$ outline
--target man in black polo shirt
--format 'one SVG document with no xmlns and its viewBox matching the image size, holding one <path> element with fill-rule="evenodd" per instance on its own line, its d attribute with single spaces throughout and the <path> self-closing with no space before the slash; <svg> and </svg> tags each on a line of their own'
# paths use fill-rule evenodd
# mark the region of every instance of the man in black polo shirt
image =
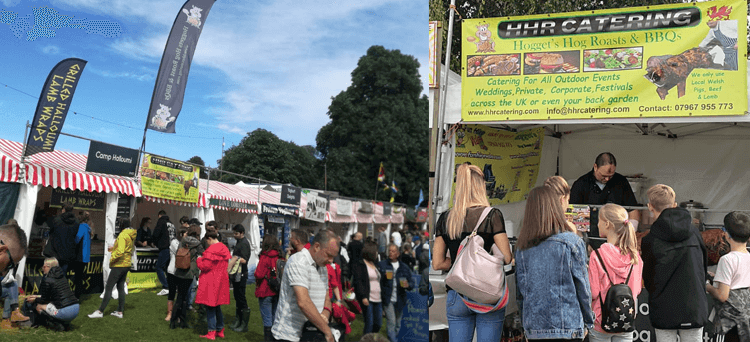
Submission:
<svg viewBox="0 0 750 342">
<path fill-rule="evenodd" d="M 610 152 L 605 152 L 598 155 L 592 170 L 575 181 L 571 189 L 569 204 L 580 204 L 603 205 L 609 203 L 614 203 L 623 206 L 637 206 L 638 202 L 626 177 L 620 174 L 615 172 L 616 166 L 616 159 Z M 598 225 L 598 216 L 592 211 L 589 236 L 599 237 Z M 640 219 L 640 211 L 636 210 L 629 210 L 629 219 L 633 225 L 637 230 Z"/>
</svg>

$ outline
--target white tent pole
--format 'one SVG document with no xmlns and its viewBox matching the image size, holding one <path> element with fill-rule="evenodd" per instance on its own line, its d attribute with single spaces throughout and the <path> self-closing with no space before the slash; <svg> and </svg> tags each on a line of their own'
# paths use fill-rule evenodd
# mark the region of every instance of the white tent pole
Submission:
<svg viewBox="0 0 750 342">
<path fill-rule="evenodd" d="M 448 84 L 447 79 L 450 72 L 450 58 L 455 8 L 455 0 L 451 0 L 448 29 L 445 56 L 446 66 L 445 70 L 441 76 L 440 88 L 441 92 L 438 119 L 436 123 L 437 126 L 436 147 L 435 151 L 436 155 L 436 161 L 435 175 L 433 185 L 432 207 L 433 213 L 438 205 L 442 198 L 439 193 L 440 175 L 440 167 L 443 153 L 442 148 L 442 137 L 445 112 L 445 105 L 447 96 Z M 438 215 L 434 215 L 436 220 Z"/>
</svg>

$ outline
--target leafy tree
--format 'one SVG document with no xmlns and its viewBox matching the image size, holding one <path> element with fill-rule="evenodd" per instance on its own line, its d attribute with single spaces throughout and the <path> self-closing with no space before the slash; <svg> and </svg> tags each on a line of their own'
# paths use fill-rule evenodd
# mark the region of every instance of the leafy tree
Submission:
<svg viewBox="0 0 750 342">
<path fill-rule="evenodd" d="M 429 156 L 428 103 L 427 96 L 421 95 L 422 87 L 418 72 L 419 63 L 414 57 L 402 54 L 399 50 L 388 50 L 381 46 L 371 46 L 352 73 L 352 84 L 344 91 L 333 97 L 328 114 L 331 121 L 319 130 L 316 140 L 318 151 L 327 170 L 328 189 L 339 191 L 341 195 L 362 198 L 372 198 L 376 193 L 377 176 L 381 161 L 385 167 L 387 184 L 396 181 L 399 192 L 395 197 L 396 202 L 416 204 L 420 189 L 428 190 L 428 160 Z M 390 200 L 391 193 L 382 190 L 380 184 L 377 188 L 377 200 Z"/>
<path fill-rule="evenodd" d="M 200 174 L 200 178 L 203 179 L 208 179 L 208 173 L 205 167 L 205 163 L 200 156 L 195 156 L 188 159 L 188 162 L 202 166 Z"/>
<path fill-rule="evenodd" d="M 230 147 L 225 153 L 222 166 L 223 170 L 252 177 L 284 184 L 290 183 L 297 186 L 312 188 L 319 188 L 322 183 L 322 174 L 317 166 L 317 160 L 311 152 L 311 146 L 299 146 L 291 142 L 283 141 L 270 131 L 259 128 L 245 136 L 238 145 Z M 248 179 L 228 174 L 224 174 L 221 179 L 225 182 L 234 183 L 241 180 L 248 183 Z"/>
<path fill-rule="evenodd" d="M 450 61 L 450 70 L 460 74 L 461 62 L 461 19 L 487 18 L 557 13 L 579 11 L 587 11 L 627 7 L 650 6 L 664 4 L 683 3 L 688 1 L 678 0 L 601 0 L 595 1 L 583 0 L 549 0 L 545 1 L 527 0 L 455 0 L 457 13 L 454 17 Z M 450 0 L 429 0 L 430 21 L 443 21 L 443 38 L 441 60 L 445 64 L 445 50 L 447 46 L 447 36 L 450 6 Z M 748 39 L 748 46 L 750 49 L 750 33 Z M 747 14 L 750 16 L 750 7 Z"/>
</svg>

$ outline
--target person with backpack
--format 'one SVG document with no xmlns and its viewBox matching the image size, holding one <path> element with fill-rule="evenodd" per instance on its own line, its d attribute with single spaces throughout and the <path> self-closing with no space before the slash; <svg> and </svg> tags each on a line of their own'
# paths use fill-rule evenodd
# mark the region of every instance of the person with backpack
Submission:
<svg viewBox="0 0 750 342">
<path fill-rule="evenodd" d="M 567 223 L 557 194 L 551 187 L 541 186 L 532 189 L 528 195 L 522 226 L 518 238 L 516 255 L 516 266 L 517 304 L 522 317 L 524 331 L 529 341 L 558 340 L 581 341 L 594 328 L 595 316 L 591 306 L 591 292 L 586 263 L 586 247 L 583 241 Z"/>
<path fill-rule="evenodd" d="M 622 207 L 612 203 L 604 205 L 600 210 L 598 224 L 599 236 L 608 240 L 591 254 L 589 260 L 589 275 L 592 297 L 592 307 L 596 317 L 594 330 L 589 331 L 589 338 L 591 342 L 629 342 L 633 340 L 634 323 L 637 310 L 636 300 L 641 291 L 643 263 L 638 253 L 634 228 L 628 219 L 628 212 Z"/>
<path fill-rule="evenodd" d="M 282 274 L 277 268 L 278 261 L 283 261 L 281 254 L 282 252 L 277 237 L 272 234 L 265 234 L 262 244 L 262 248 L 258 264 L 255 270 L 254 275 L 257 284 L 255 295 L 258 299 L 264 330 L 264 341 L 274 341 L 271 332 L 279 299 L 280 285 Z"/>
<path fill-rule="evenodd" d="M 459 248 L 463 240 L 472 233 L 485 209 L 490 206 L 486 192 L 484 175 L 481 169 L 474 165 L 463 164 L 458 167 L 456 179 L 456 186 L 453 209 L 442 214 L 439 219 L 435 229 L 435 240 L 433 246 L 433 269 L 449 271 L 457 257 Z M 446 285 L 447 294 L 446 305 L 446 311 L 449 327 L 450 341 L 471 341 L 476 328 L 478 341 L 500 341 L 504 318 L 505 308 L 483 313 L 476 312 L 466 305 L 464 298 L 472 298 L 472 293 L 459 293 Z M 513 258 L 504 225 L 504 219 L 501 211 L 492 208 L 477 233 L 484 241 L 484 250 L 490 252 L 494 245 L 502 252 L 505 264 L 510 264 Z M 446 257 L 446 250 L 450 255 L 450 259 Z"/>
<path fill-rule="evenodd" d="M 187 312 L 189 304 L 189 291 L 194 278 L 198 277 L 199 273 L 196 261 L 199 256 L 203 254 L 204 250 L 199 240 L 201 229 L 199 225 L 194 224 L 189 226 L 187 231 L 181 228 L 178 232 L 179 246 L 175 256 L 175 266 L 174 279 L 176 282 L 177 295 L 175 300 L 169 328 L 175 329 L 179 323 L 181 328 L 191 328 L 187 321 Z"/>
</svg>

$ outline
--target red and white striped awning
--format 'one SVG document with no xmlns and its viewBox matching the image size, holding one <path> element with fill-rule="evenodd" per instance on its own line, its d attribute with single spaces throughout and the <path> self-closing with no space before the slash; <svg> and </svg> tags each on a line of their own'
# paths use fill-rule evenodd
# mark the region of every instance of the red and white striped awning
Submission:
<svg viewBox="0 0 750 342">
<path fill-rule="evenodd" d="M 107 193 L 118 192 L 126 195 L 140 197 L 141 189 L 133 178 L 89 172 L 85 171 L 87 159 L 86 155 L 62 151 L 57 151 L 37 153 L 24 159 L 26 175 L 26 181 L 33 185 L 39 185 L 65 189 L 93 192 L 103 192 Z M 23 143 L 0 139 L 0 153 L 13 160 L 8 162 L 11 170 L 9 177 L 18 181 L 18 170 L 13 168 L 13 163 L 20 165 Z"/>
<path fill-rule="evenodd" d="M 200 180 L 199 187 L 201 193 L 207 193 L 206 206 L 216 209 L 252 214 L 258 214 L 258 202 L 259 194 L 258 190 L 242 186 L 215 181 Z M 235 208 L 209 204 L 211 198 L 248 204 L 254 206 L 255 209 Z"/>
<path fill-rule="evenodd" d="M 0 139 L 0 182 L 19 182 L 20 166 L 19 162 L 15 159 L 10 156 L 8 151 L 12 151 L 15 147 L 16 149 L 15 143 L 7 140 Z M 18 154 L 20 155 L 20 150 Z"/>
<path fill-rule="evenodd" d="M 163 204 L 167 204 L 180 206 L 197 207 L 207 207 L 207 201 L 205 193 L 199 193 L 199 200 L 195 203 L 178 201 L 174 200 L 160 198 L 144 195 L 143 198 L 148 201 Z"/>
</svg>

